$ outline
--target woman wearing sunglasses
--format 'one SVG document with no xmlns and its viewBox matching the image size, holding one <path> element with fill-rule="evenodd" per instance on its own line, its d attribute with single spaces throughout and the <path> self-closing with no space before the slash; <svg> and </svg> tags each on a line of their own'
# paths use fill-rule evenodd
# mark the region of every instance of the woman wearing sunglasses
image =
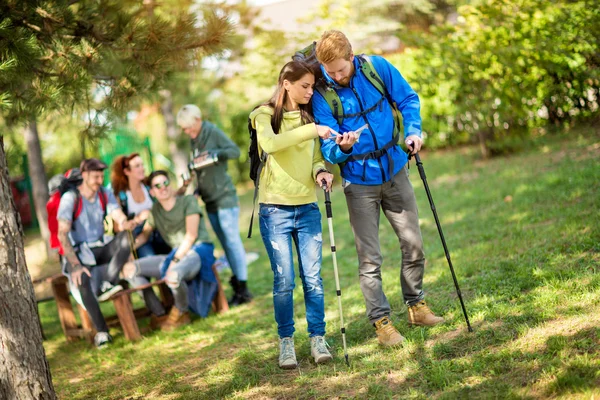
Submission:
<svg viewBox="0 0 600 400">
<path fill-rule="evenodd" d="M 144 244 L 154 230 L 158 231 L 167 243 L 174 250 L 168 255 L 156 255 L 140 259 L 126 264 L 123 270 L 127 278 L 138 286 L 148 283 L 148 278 L 164 278 L 174 295 L 175 305 L 171 310 L 166 320 L 161 322 L 161 329 L 170 330 L 189 323 L 190 319 L 188 308 L 188 286 L 186 282 L 195 278 L 201 270 L 205 271 L 210 269 L 214 260 L 213 247 L 206 229 L 203 216 L 197 200 L 194 195 L 177 196 L 171 185 L 167 172 L 160 170 L 152 172 L 146 181 L 150 188 L 150 193 L 156 200 L 152 207 L 141 234 L 135 240 L 136 247 Z M 154 314 L 161 315 L 161 303 L 148 304 L 147 305 Z"/>
</svg>

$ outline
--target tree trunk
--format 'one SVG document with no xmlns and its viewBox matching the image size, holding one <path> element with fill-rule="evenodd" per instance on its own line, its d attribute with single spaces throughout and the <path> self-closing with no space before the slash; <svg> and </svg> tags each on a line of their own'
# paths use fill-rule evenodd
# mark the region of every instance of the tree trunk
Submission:
<svg viewBox="0 0 600 400">
<path fill-rule="evenodd" d="M 0 134 L 0 399 L 56 399 L 50 371 L 42 343 L 42 336 L 32 282 L 27 270 L 24 252 L 21 222 L 12 199 L 8 176 L 8 172 L 2 136 Z"/>
<path fill-rule="evenodd" d="M 160 93 L 163 99 L 161 106 L 161 112 L 165 120 L 166 126 L 167 136 L 169 140 L 169 150 L 175 166 L 176 172 L 178 175 L 187 170 L 188 157 L 183 151 L 178 148 L 177 143 L 179 135 L 179 131 L 177 127 L 173 110 L 173 104 L 172 95 L 169 90 L 162 90 Z"/>
<path fill-rule="evenodd" d="M 480 149 L 482 157 L 485 159 L 489 158 L 491 154 L 489 149 L 486 143 L 488 135 L 485 133 L 487 132 L 482 129 L 477 133 L 479 144 Z"/>
<path fill-rule="evenodd" d="M 39 138 L 36 121 L 32 118 L 25 129 L 25 139 L 27 147 L 29 174 L 31 178 L 34 204 L 41 235 L 44 240 L 47 254 L 50 255 L 49 237 L 49 233 L 47 221 L 47 217 L 46 204 L 49 198 L 47 179 L 44 167 L 41 148 Z"/>
</svg>

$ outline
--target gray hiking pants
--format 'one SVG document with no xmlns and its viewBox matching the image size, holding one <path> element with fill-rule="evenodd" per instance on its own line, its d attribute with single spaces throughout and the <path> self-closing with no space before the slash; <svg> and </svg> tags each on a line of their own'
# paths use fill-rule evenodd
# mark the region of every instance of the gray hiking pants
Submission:
<svg viewBox="0 0 600 400">
<path fill-rule="evenodd" d="M 394 186 L 391 182 L 373 186 L 350 184 L 344 188 L 352 228 L 355 237 L 359 263 L 359 281 L 366 305 L 367 316 L 372 323 L 385 316 L 389 316 L 391 309 L 382 287 L 381 266 L 383 261 L 379 240 L 379 231 L 380 209 L 384 212 L 399 240 L 402 253 L 402 260 L 400 279 L 404 302 L 409 306 L 415 304 L 424 298 L 422 287 L 425 260 L 421 232 L 419 226 L 417 206 L 413 188 L 409 180 L 406 166 L 393 177 Z"/>
</svg>

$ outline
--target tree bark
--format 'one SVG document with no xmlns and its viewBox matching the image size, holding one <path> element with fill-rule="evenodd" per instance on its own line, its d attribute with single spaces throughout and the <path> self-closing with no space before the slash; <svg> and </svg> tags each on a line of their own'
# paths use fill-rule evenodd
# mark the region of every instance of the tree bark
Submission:
<svg viewBox="0 0 600 400">
<path fill-rule="evenodd" d="M 160 93 L 163 99 L 161 106 L 161 112 L 165 120 L 167 136 L 169 140 L 169 150 L 178 175 L 187 170 L 188 157 L 183 151 L 178 148 L 177 144 L 179 137 L 179 131 L 177 127 L 173 110 L 173 104 L 172 95 L 169 90 L 162 90 Z"/>
<path fill-rule="evenodd" d="M 0 134 L 0 399 L 12 400 L 31 399 L 56 399 L 50 371 L 42 343 L 42 335 L 32 283 L 27 270 L 24 252 L 21 222 L 11 195 L 3 139 Z"/>
<path fill-rule="evenodd" d="M 50 256 L 49 233 L 47 221 L 47 217 L 46 204 L 49 198 L 47 179 L 44 167 L 41 148 L 39 138 L 36 121 L 33 117 L 29 122 L 25 129 L 25 139 L 27 147 L 29 174 L 31 178 L 34 204 L 41 235 L 45 243 L 47 255 Z"/>
<path fill-rule="evenodd" d="M 487 132 L 482 129 L 480 129 L 477 133 L 480 150 L 481 154 L 484 159 L 486 159 L 490 158 L 491 154 L 486 142 L 487 142 L 488 135 Z"/>
</svg>

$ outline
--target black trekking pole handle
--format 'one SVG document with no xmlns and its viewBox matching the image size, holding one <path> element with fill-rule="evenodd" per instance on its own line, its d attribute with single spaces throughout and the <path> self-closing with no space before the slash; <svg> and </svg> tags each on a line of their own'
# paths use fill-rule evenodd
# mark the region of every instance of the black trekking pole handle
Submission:
<svg viewBox="0 0 600 400">
<path fill-rule="evenodd" d="M 330 194 L 327 190 L 327 183 L 325 179 L 322 179 L 321 184 L 321 186 L 324 192 L 325 198 L 326 214 L 327 218 L 332 218 L 332 212 Z"/>
<path fill-rule="evenodd" d="M 412 154 L 410 153 L 412 141 L 406 144 L 409 148 L 408 157 L 410 161 L 411 156 L 415 158 L 416 164 L 425 189 L 436 224 L 440 238 L 444 248 L 445 254 L 457 293 L 469 332 L 473 332 L 464 303 L 457 279 L 451 260 L 450 255 L 443 233 L 432 196 L 428 185 L 426 175 L 420 157 L 418 153 Z"/>
</svg>

